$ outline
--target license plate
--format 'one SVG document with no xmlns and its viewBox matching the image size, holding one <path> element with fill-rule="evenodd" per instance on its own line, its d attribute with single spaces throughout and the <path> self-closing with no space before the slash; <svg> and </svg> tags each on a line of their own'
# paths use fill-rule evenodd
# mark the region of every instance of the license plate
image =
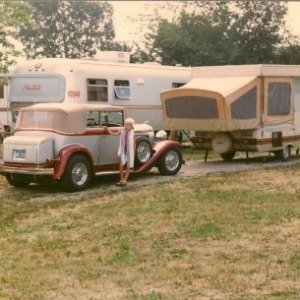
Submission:
<svg viewBox="0 0 300 300">
<path fill-rule="evenodd" d="M 26 156 L 26 150 L 21 149 L 23 150 L 21 150 L 17 149 L 19 150 L 14 149 L 13 152 L 13 158 L 17 160 L 25 160 Z"/>
</svg>

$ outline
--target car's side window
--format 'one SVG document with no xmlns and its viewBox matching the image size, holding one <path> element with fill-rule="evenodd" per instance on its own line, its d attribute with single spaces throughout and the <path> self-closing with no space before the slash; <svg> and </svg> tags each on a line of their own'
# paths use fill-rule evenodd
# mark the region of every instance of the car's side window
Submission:
<svg viewBox="0 0 300 300">
<path fill-rule="evenodd" d="M 100 114 L 100 122 L 101 126 L 114 127 L 123 127 L 124 125 L 124 118 L 123 111 L 102 111 Z"/>
<path fill-rule="evenodd" d="M 86 126 L 89 127 L 99 127 L 100 125 L 100 112 L 98 111 L 89 111 L 88 113 L 87 111 L 87 115 Z"/>
</svg>

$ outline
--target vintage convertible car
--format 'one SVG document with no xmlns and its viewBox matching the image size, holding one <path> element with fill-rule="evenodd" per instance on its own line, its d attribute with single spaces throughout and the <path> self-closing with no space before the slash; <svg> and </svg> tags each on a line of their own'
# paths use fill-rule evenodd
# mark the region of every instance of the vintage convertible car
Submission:
<svg viewBox="0 0 300 300">
<path fill-rule="evenodd" d="M 70 191 L 80 190 L 86 188 L 93 177 L 104 173 L 117 171 L 119 160 L 117 153 L 119 142 L 119 136 L 109 135 L 102 125 L 116 129 L 123 127 L 126 113 L 125 109 L 121 107 L 98 104 L 71 104 L 58 103 L 56 104 L 38 104 L 22 109 L 19 114 L 14 135 L 5 139 L 3 145 L 3 160 L 0 164 L 0 174 L 4 175 L 9 183 L 14 186 L 25 186 L 33 182 L 40 183 L 51 180 L 59 180 L 64 188 Z M 167 140 L 156 142 L 152 127 L 146 124 L 135 124 L 136 146 L 135 172 L 147 171 L 153 167 L 157 167 L 160 173 L 164 175 L 174 175 L 180 170 L 182 163 L 181 146 L 175 141 Z"/>
</svg>

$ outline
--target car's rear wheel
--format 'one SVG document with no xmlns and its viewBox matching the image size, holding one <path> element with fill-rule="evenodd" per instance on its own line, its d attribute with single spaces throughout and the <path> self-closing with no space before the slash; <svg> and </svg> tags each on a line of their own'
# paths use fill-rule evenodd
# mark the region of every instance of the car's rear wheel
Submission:
<svg viewBox="0 0 300 300">
<path fill-rule="evenodd" d="M 181 168 L 182 164 L 182 157 L 181 150 L 176 147 L 174 147 L 169 149 L 164 153 L 163 153 L 159 160 L 157 165 L 159 172 L 163 175 L 174 175 L 178 173 Z"/>
<path fill-rule="evenodd" d="M 28 186 L 31 182 L 31 178 L 27 175 L 19 174 L 6 174 L 6 178 L 9 184 L 15 187 L 24 187 Z"/>
<path fill-rule="evenodd" d="M 70 158 L 68 162 L 64 173 L 61 180 L 62 185 L 65 190 L 70 191 L 77 191 L 82 190 L 88 186 L 92 178 L 92 171 L 90 162 L 85 156 L 78 154 L 76 154 Z"/>
<path fill-rule="evenodd" d="M 148 139 L 144 138 L 140 137 L 142 138 L 138 138 L 136 142 L 136 149 L 135 162 L 135 166 L 139 166 L 145 164 L 150 158 L 152 154 L 152 148 L 150 143 Z"/>
</svg>

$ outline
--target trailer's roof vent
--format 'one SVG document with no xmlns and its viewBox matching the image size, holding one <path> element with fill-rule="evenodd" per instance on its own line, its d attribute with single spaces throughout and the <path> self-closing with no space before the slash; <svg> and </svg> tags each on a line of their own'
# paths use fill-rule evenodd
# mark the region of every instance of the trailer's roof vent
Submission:
<svg viewBox="0 0 300 300">
<path fill-rule="evenodd" d="M 101 51 L 96 54 L 95 59 L 99 61 L 112 62 L 125 63 L 129 63 L 130 61 L 130 52 L 112 51 Z"/>
</svg>

